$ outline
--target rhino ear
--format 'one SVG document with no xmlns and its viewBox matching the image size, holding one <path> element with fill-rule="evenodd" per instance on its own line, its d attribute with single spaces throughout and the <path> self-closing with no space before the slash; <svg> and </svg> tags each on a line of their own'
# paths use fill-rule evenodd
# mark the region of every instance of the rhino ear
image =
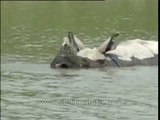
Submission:
<svg viewBox="0 0 160 120">
<path fill-rule="evenodd" d="M 104 42 L 98 47 L 97 48 L 98 51 L 103 54 L 104 53 L 105 53 L 107 48 L 108 48 L 110 42 L 112 42 L 111 37 Z"/>
<path fill-rule="evenodd" d="M 75 47 L 76 47 L 78 51 L 85 48 L 85 47 L 82 41 L 76 37 L 73 33 L 74 32 L 68 32 L 68 37 L 70 44 L 71 44 Z"/>
<path fill-rule="evenodd" d="M 70 45 L 69 39 L 66 37 L 64 37 L 63 40 L 62 46 L 66 45 L 64 44 Z"/>
<path fill-rule="evenodd" d="M 80 50 L 85 48 L 85 46 L 81 40 L 74 35 L 74 39 L 76 43 L 78 46 L 78 47 Z"/>
<path fill-rule="evenodd" d="M 118 33 L 114 33 L 114 35 L 113 33 L 111 37 L 110 37 L 98 47 L 97 48 L 98 51 L 103 54 L 108 51 L 112 49 L 113 47 L 114 46 L 115 46 L 114 42 L 112 41 L 113 39 L 114 38 L 118 36 L 119 34 Z"/>
<path fill-rule="evenodd" d="M 68 38 L 71 46 L 78 52 L 79 51 L 79 47 L 76 42 L 74 38 L 74 36 L 73 32 L 68 32 Z"/>
</svg>

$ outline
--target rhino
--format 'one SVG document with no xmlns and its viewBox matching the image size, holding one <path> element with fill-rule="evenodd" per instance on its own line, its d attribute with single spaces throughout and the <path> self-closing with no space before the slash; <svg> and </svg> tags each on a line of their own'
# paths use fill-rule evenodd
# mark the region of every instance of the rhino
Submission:
<svg viewBox="0 0 160 120">
<path fill-rule="evenodd" d="M 74 35 L 73 32 L 68 32 L 68 36 L 63 38 L 63 42 L 57 54 L 52 61 L 50 65 L 51 68 L 92 68 L 109 67 L 107 66 L 116 67 L 122 67 L 139 65 L 140 66 L 153 66 L 158 65 L 158 43 L 157 41 L 143 40 L 139 39 L 129 40 L 123 41 L 118 44 L 117 44 L 112 40 L 115 38 L 120 34 L 118 33 L 114 33 L 106 40 L 99 46 L 97 47 L 90 48 L 84 45 L 83 42 Z"/>
</svg>

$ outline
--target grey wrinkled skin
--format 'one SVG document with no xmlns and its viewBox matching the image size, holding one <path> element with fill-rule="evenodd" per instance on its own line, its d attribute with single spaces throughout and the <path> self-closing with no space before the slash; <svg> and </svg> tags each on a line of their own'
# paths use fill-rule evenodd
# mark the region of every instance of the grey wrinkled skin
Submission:
<svg viewBox="0 0 160 120">
<path fill-rule="evenodd" d="M 50 67 L 53 68 L 88 68 L 103 67 L 107 66 L 107 62 L 106 60 L 102 60 L 94 61 L 87 58 L 80 57 L 75 54 L 71 47 L 66 44 L 60 48 L 60 50 L 56 56 L 51 63 Z"/>
<path fill-rule="evenodd" d="M 116 59 L 117 63 L 121 66 L 118 67 L 136 66 L 154 66 L 158 65 L 158 55 L 153 56 L 155 57 L 149 58 L 144 58 L 143 60 L 139 60 L 139 59 L 132 57 L 131 59 L 133 60 L 129 61 L 125 61 L 117 58 L 119 57 L 115 55 L 110 55 L 115 57 L 113 58 Z M 109 65 L 107 66 L 112 66 L 116 67 L 117 66 L 113 61 L 109 61 Z"/>
<path fill-rule="evenodd" d="M 97 68 L 110 66 L 115 67 L 120 67 L 133 66 L 137 65 L 146 66 L 150 65 L 150 66 L 154 65 L 158 65 L 158 55 L 154 55 L 156 56 L 152 58 L 146 58 L 142 60 L 140 60 L 136 58 L 132 58 L 132 61 L 125 61 L 118 59 L 119 58 L 115 55 L 110 55 L 109 58 L 113 57 L 119 65 L 118 65 L 112 60 L 100 60 L 94 61 L 87 58 L 80 57 L 76 55 L 73 51 L 71 47 L 66 44 L 63 46 L 62 46 L 60 50 L 56 56 L 51 63 L 51 68 Z M 109 55 L 105 56 L 108 57 L 108 56 Z"/>
<path fill-rule="evenodd" d="M 80 68 L 80 60 L 78 56 L 73 52 L 74 51 L 70 49 L 72 48 L 66 44 L 63 46 L 61 46 L 60 50 L 52 62 L 50 67 L 53 68 Z"/>
</svg>

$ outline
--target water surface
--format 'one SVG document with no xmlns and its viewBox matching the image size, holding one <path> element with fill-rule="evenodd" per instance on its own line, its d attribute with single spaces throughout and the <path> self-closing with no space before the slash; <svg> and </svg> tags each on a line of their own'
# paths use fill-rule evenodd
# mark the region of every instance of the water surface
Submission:
<svg viewBox="0 0 160 120">
<path fill-rule="evenodd" d="M 141 66 L 118 68 L 105 68 L 73 70 L 73 69 L 68 70 L 50 69 L 50 63 L 57 52 L 62 42 L 63 37 L 66 36 L 68 31 L 73 31 L 87 46 L 96 46 L 100 44 L 114 32 L 119 32 L 121 35 L 116 38 L 115 42 L 139 38 L 149 40 L 158 40 L 157 9 L 157 0 L 107 0 L 103 2 L 32 2 L 14 2 L 2 2 L 1 17 L 1 67 L 1 85 L 2 119 L 5 120 L 46 120 L 111 120 L 115 119 L 122 120 L 154 120 L 158 118 L 158 84 L 158 66 Z"/>
</svg>

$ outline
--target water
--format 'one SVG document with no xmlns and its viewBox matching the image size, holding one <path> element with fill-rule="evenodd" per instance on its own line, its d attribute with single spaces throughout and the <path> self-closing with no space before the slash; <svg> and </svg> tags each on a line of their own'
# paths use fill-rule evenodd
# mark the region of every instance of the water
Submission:
<svg viewBox="0 0 160 120">
<path fill-rule="evenodd" d="M 150 40 L 158 40 L 157 9 L 157 0 L 122 0 L 107 0 L 104 2 L 22 2 L 2 2 L 2 8 L 1 13 L 2 17 L 1 22 L 1 78 L 1 90 L 2 120 L 33 120 L 37 119 L 42 120 L 64 120 L 111 120 L 115 119 L 126 120 L 152 120 L 158 119 L 158 66 L 151 66 L 153 67 L 146 66 L 140 67 L 140 66 L 120 68 L 99 68 L 95 69 L 67 70 L 63 69 L 59 70 L 50 69 L 49 65 L 59 48 L 62 41 L 63 36 L 67 35 L 67 31 L 72 31 L 89 46 L 96 46 L 100 44 L 114 32 L 119 32 L 120 34 L 115 41 L 118 42 L 130 39 L 140 38 Z"/>
</svg>

